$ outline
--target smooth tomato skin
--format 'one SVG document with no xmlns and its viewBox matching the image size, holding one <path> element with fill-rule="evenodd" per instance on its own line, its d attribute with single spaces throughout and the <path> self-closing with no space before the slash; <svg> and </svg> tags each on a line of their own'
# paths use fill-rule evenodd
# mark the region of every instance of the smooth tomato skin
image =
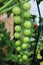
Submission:
<svg viewBox="0 0 43 65">
<path fill-rule="evenodd" d="M 15 43 L 16 46 L 20 46 L 21 44 L 20 40 L 17 40 Z"/>
<path fill-rule="evenodd" d="M 20 25 L 16 25 L 15 27 L 15 31 L 18 32 L 22 31 L 21 30 L 21 26 Z"/>
<path fill-rule="evenodd" d="M 14 35 L 15 38 L 18 39 L 20 38 L 20 33 L 15 32 Z"/>
<path fill-rule="evenodd" d="M 20 52 L 21 51 L 21 47 L 20 46 L 16 48 L 16 51 Z"/>
<path fill-rule="evenodd" d="M 27 61 L 28 57 L 27 55 L 23 55 L 22 59 L 26 61 Z"/>
<path fill-rule="evenodd" d="M 29 12 L 24 12 L 23 15 L 23 17 L 27 19 L 31 17 L 31 13 Z"/>
<path fill-rule="evenodd" d="M 29 2 L 25 3 L 24 2 L 23 9 L 26 10 L 30 10 L 31 6 Z"/>
<path fill-rule="evenodd" d="M 24 35 L 27 36 L 29 36 L 31 33 L 30 29 L 25 29 L 24 31 Z"/>
<path fill-rule="evenodd" d="M 19 63 L 22 63 L 23 61 L 23 59 L 21 57 L 19 60 Z"/>
<path fill-rule="evenodd" d="M 24 43 L 28 43 L 29 41 L 29 37 L 24 37 L 23 40 Z"/>
<path fill-rule="evenodd" d="M 31 28 L 31 26 L 32 26 L 30 21 L 25 21 L 24 23 L 24 27 L 27 29 Z"/>
<path fill-rule="evenodd" d="M 42 55 L 41 57 L 40 53 L 38 53 L 37 56 L 38 59 L 42 59 Z"/>
<path fill-rule="evenodd" d="M 20 55 L 19 53 L 18 58 L 21 58 L 21 54 Z"/>
<path fill-rule="evenodd" d="M 41 64 L 39 65 L 43 65 L 43 61 L 39 63 Z"/>
<path fill-rule="evenodd" d="M 5 36 L 1 33 L 0 36 L 2 38 Z"/>
<path fill-rule="evenodd" d="M 27 49 L 28 45 L 25 43 L 22 44 L 22 48 L 23 50 Z"/>
<path fill-rule="evenodd" d="M 15 16 L 14 19 L 14 23 L 16 24 L 20 24 L 21 22 L 21 17 L 19 16 Z"/>
<path fill-rule="evenodd" d="M 21 12 L 20 8 L 18 7 L 14 7 L 12 11 L 14 15 L 19 15 Z"/>
</svg>

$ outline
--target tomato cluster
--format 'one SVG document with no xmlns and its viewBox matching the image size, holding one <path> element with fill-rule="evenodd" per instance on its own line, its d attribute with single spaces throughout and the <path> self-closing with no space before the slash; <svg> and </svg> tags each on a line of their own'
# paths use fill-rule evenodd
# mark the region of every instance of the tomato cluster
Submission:
<svg viewBox="0 0 43 65">
<path fill-rule="evenodd" d="M 19 5 L 14 7 L 12 11 L 15 16 L 14 17 L 14 22 L 15 26 L 14 29 L 15 33 L 14 34 L 14 38 L 16 39 L 15 42 L 16 49 L 15 47 L 17 54 L 18 52 L 17 56 L 18 54 L 18 60 L 19 58 L 18 62 L 21 62 L 28 61 L 28 56 L 29 52 L 25 50 L 29 49 L 28 48 L 29 44 L 28 44 L 30 41 L 31 30 L 32 24 L 30 20 L 29 20 L 31 16 L 30 10 L 31 6 L 29 2 L 21 2 Z M 29 11 L 28 12 L 28 10 L 29 10 Z"/>
</svg>

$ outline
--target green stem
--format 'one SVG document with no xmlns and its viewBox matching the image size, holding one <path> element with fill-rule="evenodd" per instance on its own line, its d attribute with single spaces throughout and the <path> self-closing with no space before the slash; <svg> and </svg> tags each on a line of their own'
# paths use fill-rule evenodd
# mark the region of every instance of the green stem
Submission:
<svg viewBox="0 0 43 65">
<path fill-rule="evenodd" d="M 1 11 L 10 5 L 13 1 L 14 0 L 11 0 L 6 3 L 8 4 L 6 4 L 2 7 L 0 8 L 0 12 Z"/>
<path fill-rule="evenodd" d="M 0 14 L 2 14 L 9 11 L 14 7 L 18 4 L 14 5 L 11 7 L 7 8 L 0 12 Z"/>
</svg>

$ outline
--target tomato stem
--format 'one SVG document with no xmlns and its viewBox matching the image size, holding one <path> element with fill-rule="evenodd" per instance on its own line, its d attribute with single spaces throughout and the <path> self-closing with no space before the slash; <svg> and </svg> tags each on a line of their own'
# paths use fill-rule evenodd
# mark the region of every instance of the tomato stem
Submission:
<svg viewBox="0 0 43 65">
<path fill-rule="evenodd" d="M 11 0 L 7 2 L 4 6 L 0 8 L 0 12 L 1 11 L 10 5 L 13 1 L 14 0 Z"/>
<path fill-rule="evenodd" d="M 9 11 L 14 7 L 18 4 L 14 5 L 11 7 L 7 8 L 0 12 L 0 14 L 2 14 Z"/>
</svg>

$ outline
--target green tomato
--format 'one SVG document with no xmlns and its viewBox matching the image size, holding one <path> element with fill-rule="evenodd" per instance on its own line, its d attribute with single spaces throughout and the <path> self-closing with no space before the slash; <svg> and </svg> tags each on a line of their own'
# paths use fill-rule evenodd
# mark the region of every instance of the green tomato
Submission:
<svg viewBox="0 0 43 65">
<path fill-rule="evenodd" d="M 43 65 L 43 61 L 39 63 L 41 64 L 39 65 Z"/>
<path fill-rule="evenodd" d="M 17 40 L 15 43 L 16 46 L 20 46 L 21 44 L 20 40 Z"/>
<path fill-rule="evenodd" d="M 19 63 L 22 63 L 23 61 L 23 59 L 21 57 L 19 60 Z"/>
<path fill-rule="evenodd" d="M 14 35 L 15 38 L 18 39 L 20 38 L 20 33 L 15 32 Z"/>
<path fill-rule="evenodd" d="M 37 54 L 37 58 L 40 59 L 42 59 L 42 56 L 39 54 Z"/>
<path fill-rule="evenodd" d="M 15 16 L 14 19 L 14 23 L 16 24 L 20 24 L 21 22 L 21 17 L 19 16 Z"/>
<path fill-rule="evenodd" d="M 31 6 L 30 3 L 26 2 L 28 3 L 24 3 L 23 8 L 25 10 L 30 10 Z"/>
<path fill-rule="evenodd" d="M 16 51 L 20 52 L 21 51 L 21 47 L 20 46 L 16 48 Z"/>
<path fill-rule="evenodd" d="M 20 25 L 16 25 L 15 27 L 15 31 L 18 32 L 22 31 L 21 30 L 21 26 Z"/>
<path fill-rule="evenodd" d="M 28 43 L 29 41 L 29 37 L 24 37 L 23 40 L 24 43 Z"/>
<path fill-rule="evenodd" d="M 4 35 L 1 33 L 0 36 L 2 39 Z"/>
<path fill-rule="evenodd" d="M 22 44 L 22 48 L 23 50 L 27 49 L 28 45 L 25 43 Z"/>
<path fill-rule="evenodd" d="M 32 26 L 30 21 L 25 21 L 24 23 L 24 27 L 27 29 L 31 28 L 31 26 Z"/>
<path fill-rule="evenodd" d="M 18 58 L 21 58 L 21 55 L 18 55 Z"/>
<path fill-rule="evenodd" d="M 31 33 L 30 29 L 25 29 L 24 31 L 24 35 L 27 36 L 29 36 Z"/>
<path fill-rule="evenodd" d="M 19 15 L 21 12 L 20 8 L 18 7 L 14 7 L 12 11 L 14 15 Z"/>
<path fill-rule="evenodd" d="M 23 15 L 23 17 L 27 19 L 31 17 L 31 13 L 29 12 L 24 12 Z"/>
<path fill-rule="evenodd" d="M 27 61 L 28 57 L 27 55 L 23 55 L 22 59 L 26 61 Z"/>
</svg>

